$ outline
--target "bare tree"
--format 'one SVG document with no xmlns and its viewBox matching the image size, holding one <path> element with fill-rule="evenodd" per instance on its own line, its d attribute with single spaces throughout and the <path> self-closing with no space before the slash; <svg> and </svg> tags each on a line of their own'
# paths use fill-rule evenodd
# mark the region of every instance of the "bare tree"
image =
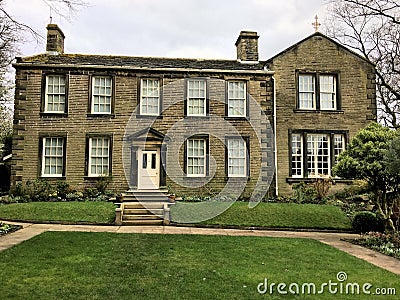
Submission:
<svg viewBox="0 0 400 300">
<path fill-rule="evenodd" d="M 376 65 L 377 75 L 377 85 L 378 115 L 381 122 L 388 126 L 396 129 L 400 127 L 400 4 L 399 0 L 331 0 L 329 7 L 329 23 L 327 34 L 336 39 L 346 46 L 360 53 L 368 60 Z"/>
</svg>

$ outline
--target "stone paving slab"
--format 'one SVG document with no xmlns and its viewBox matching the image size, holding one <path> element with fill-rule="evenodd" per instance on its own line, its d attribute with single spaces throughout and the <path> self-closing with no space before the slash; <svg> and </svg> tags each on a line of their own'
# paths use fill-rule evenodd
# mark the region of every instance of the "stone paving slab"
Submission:
<svg viewBox="0 0 400 300">
<path fill-rule="evenodd" d="M 400 275 L 400 260 L 384 255 L 374 251 L 342 240 L 343 239 L 349 239 L 358 238 L 357 234 L 344 233 L 293 231 L 255 230 L 229 229 L 204 228 L 192 227 L 158 226 L 120 226 L 72 225 L 50 224 L 38 224 L 11 222 L 5 221 L 5 223 L 20 225 L 24 228 L 14 232 L 0 237 L 0 252 L 46 231 L 68 231 L 91 232 L 139 233 L 156 234 L 183 234 L 206 235 L 245 236 L 275 237 L 288 238 L 307 238 L 317 240 L 363 260 L 394 273 Z"/>
</svg>

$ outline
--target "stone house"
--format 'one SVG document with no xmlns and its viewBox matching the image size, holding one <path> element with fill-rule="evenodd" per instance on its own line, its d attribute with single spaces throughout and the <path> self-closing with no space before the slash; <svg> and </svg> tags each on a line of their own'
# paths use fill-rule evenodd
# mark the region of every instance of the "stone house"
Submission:
<svg viewBox="0 0 400 300">
<path fill-rule="evenodd" d="M 54 181 L 65 180 L 73 187 L 79 189 L 94 183 L 103 176 L 112 176 L 111 188 L 117 191 L 167 189 L 178 194 L 190 194 L 264 197 L 279 193 L 290 193 L 293 182 L 310 180 L 319 174 L 329 175 L 336 158 L 351 137 L 361 128 L 376 118 L 375 79 L 374 67 L 361 57 L 320 33 L 316 33 L 268 60 L 258 58 L 258 36 L 256 32 L 242 31 L 236 42 L 237 60 L 188 59 L 68 54 L 64 53 L 64 34 L 56 24 L 47 26 L 47 40 L 46 53 L 17 59 L 13 66 L 16 70 L 14 130 L 11 178 L 12 184 L 38 178 Z"/>
</svg>

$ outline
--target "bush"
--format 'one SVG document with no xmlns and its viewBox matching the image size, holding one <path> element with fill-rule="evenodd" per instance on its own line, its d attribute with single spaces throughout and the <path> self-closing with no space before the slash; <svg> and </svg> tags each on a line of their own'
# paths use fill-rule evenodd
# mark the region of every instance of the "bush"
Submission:
<svg viewBox="0 0 400 300">
<path fill-rule="evenodd" d="M 66 199 L 66 196 L 72 192 L 73 192 L 70 187 L 70 186 L 67 182 L 63 181 L 57 181 L 56 185 L 55 187 L 57 192 L 57 196 L 61 198 L 62 199 Z"/>
<path fill-rule="evenodd" d="M 112 177 L 110 176 L 100 176 L 94 187 L 96 188 L 99 193 L 104 195 L 107 194 L 108 194 L 107 189 L 112 180 Z"/>
<path fill-rule="evenodd" d="M 327 185 L 325 179 L 318 179 L 313 182 L 309 184 L 302 182 L 294 185 L 293 188 L 294 192 L 293 201 L 294 203 L 315 204 L 326 204 L 327 200 L 325 196 L 329 187 L 327 189 L 328 183 Z"/>
<path fill-rule="evenodd" d="M 43 201 L 41 202 L 46 202 L 50 200 L 50 198 L 56 198 L 57 194 L 54 188 L 47 181 L 39 179 L 35 180 L 28 180 L 25 186 L 25 195 L 29 200 L 30 201 L 38 202 Z"/>
<path fill-rule="evenodd" d="M 352 224 L 353 230 L 358 233 L 375 232 L 383 232 L 385 229 L 384 220 L 376 215 L 375 213 L 367 211 L 363 211 L 358 213 L 354 216 L 354 218 Z"/>
<path fill-rule="evenodd" d="M 65 181 L 58 181 L 54 183 L 50 183 L 47 181 L 42 179 L 32 180 L 28 180 L 25 184 L 19 183 L 13 186 L 7 199 L 2 199 L 0 202 L 5 204 L 10 203 L 33 202 L 65 201 L 107 201 L 112 196 L 111 192 L 106 190 L 107 187 L 110 182 L 108 177 L 105 179 L 100 179 L 100 183 L 93 186 L 86 187 L 82 193 L 71 189 L 69 184 Z"/>
</svg>

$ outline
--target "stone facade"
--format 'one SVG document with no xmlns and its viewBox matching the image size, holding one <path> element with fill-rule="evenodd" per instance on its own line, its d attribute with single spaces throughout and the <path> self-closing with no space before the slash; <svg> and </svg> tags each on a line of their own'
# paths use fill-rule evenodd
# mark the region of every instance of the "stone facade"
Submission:
<svg viewBox="0 0 400 300">
<path fill-rule="evenodd" d="M 178 194 L 218 194 L 221 190 L 239 186 L 241 195 L 246 198 L 253 194 L 270 195 L 275 194 L 276 182 L 280 193 L 290 193 L 289 132 L 296 129 L 319 130 L 330 130 L 334 128 L 348 133 L 347 139 L 376 117 L 374 69 L 369 63 L 322 35 L 315 34 L 284 52 L 265 62 L 258 62 L 257 32 L 241 32 L 236 44 L 239 60 L 205 60 L 106 56 L 63 54 L 64 36 L 57 26 L 49 26 L 48 30 L 53 40 L 48 41 L 48 53 L 26 58 L 18 58 L 15 64 L 16 78 L 12 172 L 12 184 L 38 178 L 54 181 L 65 180 L 74 188 L 81 189 L 96 182 L 99 177 L 90 176 L 89 165 L 90 153 L 89 146 L 91 137 L 105 137 L 110 141 L 108 158 L 109 172 L 113 179 L 110 188 L 119 191 L 140 188 L 139 168 L 147 164 L 141 155 L 147 151 L 154 154 L 160 162 L 157 187 L 166 187 Z M 336 111 L 296 111 L 296 74 L 299 70 L 314 71 L 333 71 L 340 75 L 340 91 L 341 107 Z M 44 144 L 47 138 L 59 138 L 63 140 L 62 169 L 57 176 L 43 176 Z M 236 177 L 228 176 L 228 160 L 227 140 L 241 137 L 246 142 L 246 174 Z M 187 176 L 187 140 L 194 137 L 205 141 L 206 159 L 204 176 Z M 54 113 L 45 110 L 47 98 L 46 78 L 53 75 L 61 76 L 65 85 L 65 110 Z M 141 110 L 142 80 L 151 78 L 159 81 L 159 98 L 160 112 L 158 116 L 144 115 Z M 199 116 L 188 116 L 188 80 L 198 80 L 206 84 L 206 114 Z M 95 77 L 109 78 L 112 92 L 109 113 L 93 113 L 93 81 Z M 246 95 L 244 116 L 233 117 L 228 114 L 229 82 L 244 83 Z M 275 162 L 273 130 L 276 130 L 277 153 Z"/>
<path fill-rule="evenodd" d="M 291 178 L 290 173 L 291 164 L 290 157 L 290 133 L 305 131 L 311 133 L 317 133 L 344 132 L 348 142 L 358 131 L 372 121 L 376 121 L 375 67 L 361 57 L 345 48 L 334 41 L 319 33 L 316 33 L 279 54 L 268 61 L 268 66 L 274 73 L 276 89 L 276 119 L 277 179 L 279 192 L 283 194 L 291 194 L 292 183 L 308 179 L 304 178 Z M 340 102 L 336 108 L 331 110 L 306 110 L 298 109 L 298 73 L 311 74 L 317 73 L 326 74 L 335 74 L 337 78 L 337 97 Z M 341 187 L 339 183 L 336 187 Z"/>
</svg>

